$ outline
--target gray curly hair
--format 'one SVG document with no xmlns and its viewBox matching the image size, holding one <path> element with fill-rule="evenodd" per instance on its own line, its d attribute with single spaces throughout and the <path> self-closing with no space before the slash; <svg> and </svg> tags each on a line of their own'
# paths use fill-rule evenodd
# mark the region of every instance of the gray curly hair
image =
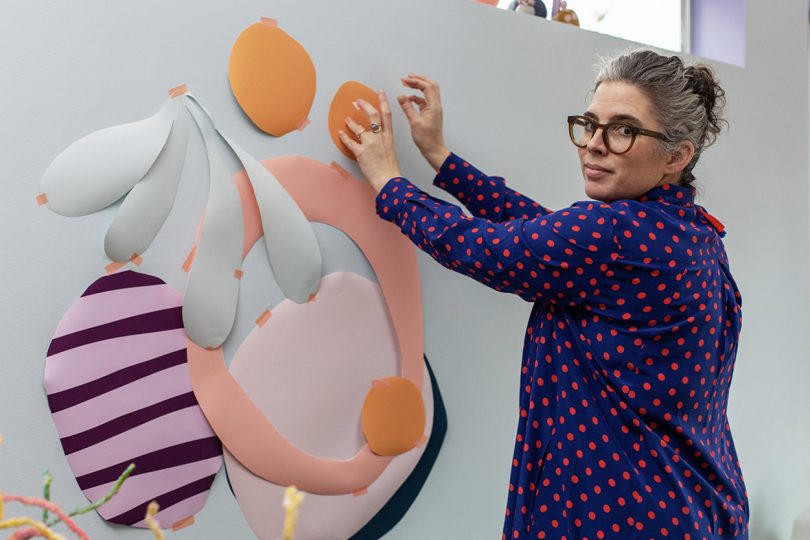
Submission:
<svg viewBox="0 0 810 540">
<path fill-rule="evenodd" d="M 721 116 L 725 105 L 725 93 L 716 79 L 712 68 L 705 64 L 697 64 L 687 67 L 678 56 L 662 56 L 654 51 L 640 49 L 601 59 L 594 90 L 603 82 L 623 82 L 635 85 L 643 91 L 650 99 L 666 139 L 663 143 L 662 150 L 669 153 L 677 151 L 682 142 L 688 140 L 694 145 L 695 153 L 693 158 L 683 171 L 680 185 L 690 185 L 696 180 L 692 171 L 703 150 L 714 143 L 723 125 L 729 125 Z"/>
</svg>

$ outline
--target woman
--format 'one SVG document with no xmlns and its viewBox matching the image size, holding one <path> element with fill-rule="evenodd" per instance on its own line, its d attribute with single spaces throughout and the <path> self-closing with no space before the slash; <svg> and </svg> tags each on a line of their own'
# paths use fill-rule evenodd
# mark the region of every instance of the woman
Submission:
<svg viewBox="0 0 810 540">
<path fill-rule="evenodd" d="M 440 263 L 500 291 L 514 293 L 534 304 L 525 337 L 521 382 L 520 411 L 503 538 L 590 539 L 702 539 L 747 538 L 749 508 L 743 478 L 725 413 L 741 325 L 741 296 L 731 275 L 722 241 L 723 225 L 694 203 L 693 168 L 703 149 L 713 143 L 720 130 L 724 94 L 708 66 L 685 67 L 678 57 L 663 57 L 651 51 L 634 51 L 606 62 L 599 73 L 590 105 L 583 114 L 567 118 L 571 139 L 578 149 L 588 200 L 555 212 L 506 187 L 502 178 L 487 176 L 444 147 L 439 85 L 419 75 L 402 80 L 425 95 L 398 98 L 418 147 L 438 173 L 434 182 L 458 198 L 476 217 L 466 217 L 458 207 L 424 193 L 400 175 L 391 130 L 391 110 L 382 92 L 380 113 L 366 102 L 358 102 L 370 116 L 373 130 L 366 131 L 349 119 L 346 124 L 356 137 L 340 136 L 354 152 L 367 179 L 378 192 L 376 210 Z"/>
</svg>

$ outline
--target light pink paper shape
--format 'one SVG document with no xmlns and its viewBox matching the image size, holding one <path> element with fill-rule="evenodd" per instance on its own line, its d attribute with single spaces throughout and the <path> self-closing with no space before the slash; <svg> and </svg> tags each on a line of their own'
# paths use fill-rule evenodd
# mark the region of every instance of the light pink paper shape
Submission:
<svg viewBox="0 0 810 540">
<path fill-rule="evenodd" d="M 341 272 L 323 277 L 315 302 L 300 304 L 285 300 L 273 309 L 272 316 L 264 326 L 255 328 L 237 351 L 229 370 L 253 402 L 290 442 L 306 452 L 333 459 L 351 458 L 365 443 L 360 427 L 360 411 L 372 381 L 389 376 L 398 370 L 397 350 L 381 291 L 376 284 L 356 274 Z M 363 496 L 308 494 L 300 509 L 296 540 L 322 540 L 326 538 L 349 538 L 367 523 L 389 500 L 413 471 L 426 448 L 422 445 L 394 458 Z M 282 528 L 284 516 L 282 505 L 285 487 L 264 480 L 253 474 L 226 451 L 225 458 L 229 481 L 242 511 L 256 535 L 261 538 L 275 538 Z M 422 391 L 427 423 L 425 436 L 429 438 L 433 420 L 433 398 L 430 384 L 424 384 Z"/>
</svg>

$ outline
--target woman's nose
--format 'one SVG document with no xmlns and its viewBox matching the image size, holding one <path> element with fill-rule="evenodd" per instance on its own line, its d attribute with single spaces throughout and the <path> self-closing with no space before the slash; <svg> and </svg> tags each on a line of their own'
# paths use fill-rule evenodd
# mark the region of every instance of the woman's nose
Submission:
<svg viewBox="0 0 810 540">
<path fill-rule="evenodd" d="M 603 139 L 603 128 L 598 127 L 594 132 L 586 147 L 588 151 L 595 152 L 603 154 L 607 152 L 607 149 Z"/>
</svg>

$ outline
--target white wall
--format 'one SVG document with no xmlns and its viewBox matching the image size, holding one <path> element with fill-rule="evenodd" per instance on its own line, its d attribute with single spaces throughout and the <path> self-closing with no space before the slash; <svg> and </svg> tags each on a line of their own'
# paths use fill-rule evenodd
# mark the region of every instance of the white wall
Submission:
<svg viewBox="0 0 810 540">
<path fill-rule="evenodd" d="M 565 137 L 564 116 L 584 110 L 596 55 L 625 48 L 621 40 L 460 0 L 422 0 L 405 3 L 388 0 L 236 0 L 226 3 L 145 0 L 130 3 L 89 0 L 79 3 L 30 0 L 0 7 L 0 141 L 2 185 L 0 243 L 0 336 L 5 350 L 0 365 L 0 431 L 7 441 L 0 448 L 0 488 L 12 492 L 39 493 L 41 469 L 50 468 L 55 475 L 54 498 L 69 508 L 84 502 L 62 455 L 42 390 L 44 353 L 61 314 L 104 267 L 102 240 L 111 211 L 80 219 L 60 218 L 33 203 L 41 174 L 56 154 L 77 138 L 98 128 L 146 117 L 157 109 L 167 89 L 185 81 L 209 108 L 223 130 L 259 158 L 295 153 L 344 164 L 325 132 L 325 116 L 334 91 L 344 80 L 355 79 L 396 94 L 399 76 L 416 71 L 441 80 L 446 112 L 446 137 L 452 148 L 486 171 L 508 177 L 512 186 L 555 208 L 584 198 L 575 151 Z M 703 188 L 699 202 L 727 225 L 726 245 L 744 300 L 744 326 L 729 406 L 730 422 L 752 502 L 751 539 L 786 539 L 794 516 L 810 504 L 810 325 L 808 285 L 808 36 L 806 0 L 780 1 L 779 6 L 747 1 L 746 67 L 716 66 L 729 99 L 730 132 L 705 154 L 696 171 Z M 520 349 L 529 306 L 516 298 L 499 295 L 422 258 L 427 351 L 445 396 L 450 425 L 445 445 L 422 495 L 389 538 L 500 538 L 516 418 Z M 318 90 L 309 129 L 275 140 L 258 133 L 244 118 L 228 92 L 226 63 L 233 38 L 261 15 L 274 17 L 309 50 L 318 71 Z M 206 170 L 199 141 L 193 140 L 176 209 L 146 257 L 144 269 L 182 288 L 181 262 L 190 246 L 207 188 L 199 180 Z M 250 538 L 250 533 L 221 475 L 195 526 L 172 535 L 178 539 Z M 320 226 L 328 267 L 369 271 L 348 240 Z M 404 172 L 425 187 L 431 176 L 407 137 L 401 116 L 395 116 Z M 94 515 L 80 519 L 94 538 L 145 538 L 145 532 L 110 528 Z M 254 277 L 248 297 L 279 298 L 258 258 Z M 236 342 L 246 335 L 251 310 L 237 322 Z"/>
</svg>

